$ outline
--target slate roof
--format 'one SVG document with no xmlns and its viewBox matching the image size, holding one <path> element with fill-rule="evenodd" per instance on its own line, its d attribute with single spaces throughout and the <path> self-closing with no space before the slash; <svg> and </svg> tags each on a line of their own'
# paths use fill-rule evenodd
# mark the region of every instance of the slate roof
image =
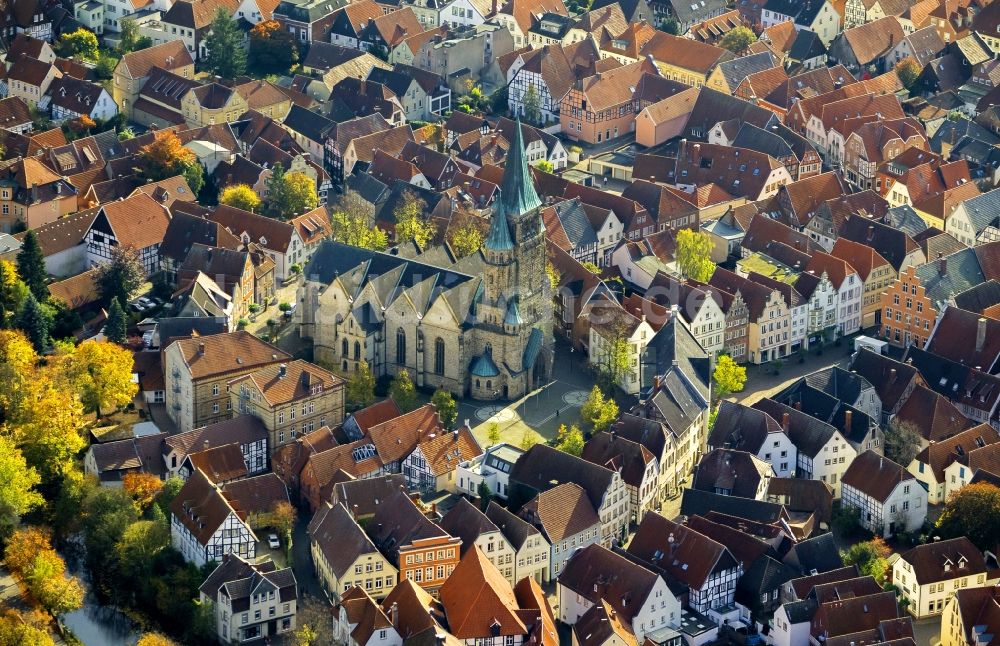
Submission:
<svg viewBox="0 0 1000 646">
<path fill-rule="evenodd" d="M 406 493 L 407 492 L 399 490 L 377 508 L 376 513 L 366 526 L 366 530 L 373 542 L 392 562 L 398 566 L 400 546 L 406 546 L 418 540 L 447 537 L 447 533 L 424 515 Z"/>
<path fill-rule="evenodd" d="M 826 533 L 796 543 L 785 556 L 783 562 L 797 566 L 803 574 L 808 574 L 814 571 L 821 573 L 842 568 L 844 565 L 839 553 L 833 533 Z"/>
<path fill-rule="evenodd" d="M 627 549 L 627 553 L 651 569 L 662 572 L 670 578 L 677 580 L 692 588 L 701 589 L 713 573 L 737 567 L 737 562 L 726 546 L 687 526 L 676 523 L 655 512 L 648 512 L 643 517 Z"/>
<path fill-rule="evenodd" d="M 716 512 L 767 524 L 776 523 L 788 517 L 783 505 L 733 496 L 729 496 L 695 489 L 685 489 L 682 496 L 681 514 L 685 516 L 701 515 L 711 518 L 708 514 L 712 512 Z"/>
<path fill-rule="evenodd" d="M 837 430 L 831 425 L 792 407 L 782 404 L 772 398 L 763 398 L 752 406 L 767 413 L 776 419 L 783 419 L 787 413 L 789 420 L 788 436 L 799 451 L 810 457 L 816 457 Z"/>
<path fill-rule="evenodd" d="M 723 448 L 716 448 L 704 455 L 696 465 L 691 487 L 705 491 L 713 491 L 725 490 L 731 495 L 747 498 L 755 498 L 761 481 L 769 478 L 773 471 L 770 465 L 749 452 Z"/>
<path fill-rule="evenodd" d="M 735 449 L 757 453 L 764 445 L 770 433 L 778 433 L 782 431 L 780 423 L 763 411 L 724 399 L 720 404 L 715 423 L 710 432 L 707 443 L 709 447 Z"/>
<path fill-rule="evenodd" d="M 873 385 L 882 403 L 884 411 L 895 410 L 896 406 L 900 403 L 909 384 L 915 378 L 919 379 L 918 371 L 912 366 L 889 358 L 865 348 L 861 348 L 854 356 L 850 369 Z"/>
<path fill-rule="evenodd" d="M 341 504 L 333 504 L 327 503 L 314 515 L 308 526 L 308 532 L 311 542 L 323 554 L 333 573 L 339 579 L 348 572 L 348 568 L 360 557 L 366 554 L 378 554 L 376 547 L 355 520 L 350 512 Z"/>
<path fill-rule="evenodd" d="M 593 508 L 600 509 L 613 481 L 615 471 L 558 450 L 543 444 L 537 444 L 520 456 L 509 474 L 512 487 L 517 484 L 522 485 L 536 492 L 542 492 L 564 483 L 575 483 L 584 489 Z"/>
<path fill-rule="evenodd" d="M 967 537 L 956 538 L 937 541 L 915 547 L 901 554 L 900 559 L 912 566 L 912 573 L 920 585 L 949 580 L 964 573 L 969 574 L 986 573 L 987 565 L 983 555 Z M 964 569 L 959 567 L 963 558 L 967 564 Z M 950 570 L 945 570 L 945 564 L 950 564 Z"/>
<path fill-rule="evenodd" d="M 717 68 L 724 77 L 729 88 L 732 92 L 749 75 L 775 67 L 774 56 L 769 52 L 762 52 L 721 62 Z"/>
<path fill-rule="evenodd" d="M 486 511 L 486 516 L 501 532 L 516 551 L 520 550 L 530 536 L 540 536 L 540 531 L 531 524 L 507 509 L 499 505 L 494 501 L 490 501 Z"/>
</svg>

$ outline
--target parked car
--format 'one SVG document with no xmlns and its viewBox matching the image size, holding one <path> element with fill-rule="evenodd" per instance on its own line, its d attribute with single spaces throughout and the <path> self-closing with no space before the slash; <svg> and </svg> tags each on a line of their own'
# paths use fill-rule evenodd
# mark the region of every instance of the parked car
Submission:
<svg viewBox="0 0 1000 646">
<path fill-rule="evenodd" d="M 268 545 L 270 549 L 280 549 L 280 543 L 277 535 L 273 533 L 268 535 Z"/>
</svg>

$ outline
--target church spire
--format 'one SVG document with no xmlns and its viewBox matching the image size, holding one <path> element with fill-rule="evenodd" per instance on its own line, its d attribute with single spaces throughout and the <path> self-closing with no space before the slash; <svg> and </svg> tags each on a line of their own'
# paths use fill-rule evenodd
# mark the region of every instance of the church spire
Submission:
<svg viewBox="0 0 1000 646">
<path fill-rule="evenodd" d="M 532 176 L 525 152 L 520 118 L 515 121 L 515 131 L 509 150 L 500 187 L 500 212 L 504 215 L 518 216 L 526 213 L 542 205 L 542 202 L 535 190 Z"/>
</svg>

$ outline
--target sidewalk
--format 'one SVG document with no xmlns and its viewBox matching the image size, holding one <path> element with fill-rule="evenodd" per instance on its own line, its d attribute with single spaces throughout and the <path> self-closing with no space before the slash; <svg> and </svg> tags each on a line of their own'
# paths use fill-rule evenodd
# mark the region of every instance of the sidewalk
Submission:
<svg viewBox="0 0 1000 646">
<path fill-rule="evenodd" d="M 790 385 L 803 376 L 829 367 L 838 366 L 846 369 L 850 363 L 853 350 L 850 343 L 845 341 L 840 348 L 832 345 L 826 347 L 822 356 L 817 356 L 813 350 L 807 353 L 804 363 L 799 363 L 799 358 L 795 355 L 786 358 L 779 374 L 775 375 L 773 363 L 758 365 L 747 365 L 747 382 L 744 391 L 727 398 L 747 405 L 751 405 L 761 399 L 772 396 Z"/>
</svg>

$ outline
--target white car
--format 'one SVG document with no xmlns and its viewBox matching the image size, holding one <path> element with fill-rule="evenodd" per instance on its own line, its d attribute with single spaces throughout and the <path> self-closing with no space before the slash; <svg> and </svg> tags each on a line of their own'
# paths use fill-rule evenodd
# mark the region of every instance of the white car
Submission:
<svg viewBox="0 0 1000 646">
<path fill-rule="evenodd" d="M 280 543 L 277 535 L 272 533 L 268 535 L 268 545 L 270 549 L 280 549 Z"/>
</svg>

